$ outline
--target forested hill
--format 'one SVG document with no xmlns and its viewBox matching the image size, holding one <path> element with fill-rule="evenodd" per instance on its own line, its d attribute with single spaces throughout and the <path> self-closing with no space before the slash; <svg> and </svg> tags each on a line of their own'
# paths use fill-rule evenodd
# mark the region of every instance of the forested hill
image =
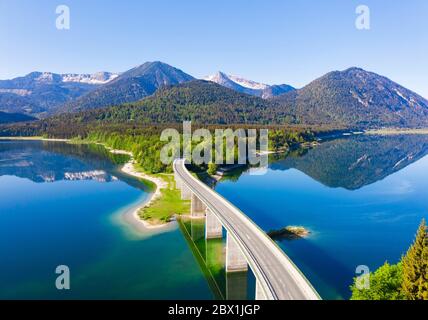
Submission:
<svg viewBox="0 0 428 320">
<path fill-rule="evenodd" d="M 64 114 L 50 119 L 63 119 L 65 123 L 71 121 L 84 122 L 121 123 L 157 124 L 178 123 L 187 120 L 200 124 L 275 124 L 292 123 L 293 119 L 281 106 L 276 103 L 231 90 L 212 82 L 200 80 L 193 81 L 159 89 L 154 95 L 137 102 L 115 106 L 104 109 L 89 110 L 74 114 Z"/>
<path fill-rule="evenodd" d="M 293 117 L 286 112 L 279 104 L 260 98 L 237 92 L 212 82 L 201 80 L 195 80 L 174 86 L 161 88 L 153 95 L 137 102 L 100 109 L 94 109 L 73 113 L 64 113 L 26 125 L 19 124 L 14 126 L 0 127 L 0 135 L 37 135 L 46 134 L 51 136 L 68 137 L 83 136 L 95 128 L 110 131 L 117 130 L 121 132 L 132 130 L 133 134 L 141 128 L 156 126 L 160 127 L 181 125 L 183 121 L 190 120 L 195 125 L 206 125 L 210 127 L 221 125 L 227 125 L 232 127 L 250 125 L 261 125 L 269 127 L 277 125 L 289 124 L 293 125 Z M 299 127 L 298 129 L 312 129 Z"/>
<path fill-rule="evenodd" d="M 334 124 L 357 128 L 396 127 L 414 128 L 419 127 L 428 127 L 428 101 L 422 97 L 385 77 L 359 68 L 350 68 L 346 70 L 331 72 L 312 82 L 301 89 L 284 94 L 273 99 L 296 117 L 297 122 L 309 124 Z"/>
<path fill-rule="evenodd" d="M 95 126 L 154 125 L 177 124 L 190 119 L 194 124 L 225 125 L 289 125 L 305 127 L 329 129 L 361 129 L 387 127 L 413 128 L 418 127 L 428 127 L 428 101 L 423 98 L 386 78 L 357 68 L 352 68 L 341 72 L 332 72 L 314 81 L 305 87 L 288 93 L 274 99 L 268 100 L 235 91 L 212 82 L 201 80 L 187 81 L 169 86 L 161 86 L 154 94 L 136 102 L 116 105 L 108 108 L 83 110 L 76 113 L 66 113 L 42 120 L 36 124 L 12 129 L 17 133 L 24 131 L 28 133 L 34 131 L 34 128 L 55 128 L 62 132 L 80 132 L 80 128 L 90 125 Z M 131 73 L 129 77 L 133 79 L 135 74 Z"/>
<path fill-rule="evenodd" d="M 91 113 L 82 112 L 84 118 L 91 117 L 99 121 L 122 123 L 126 122 L 151 123 L 177 123 L 187 119 L 202 124 L 285 124 L 312 125 L 360 129 L 386 127 L 400 127 L 405 128 L 428 127 L 428 101 L 415 93 L 382 76 L 357 68 L 351 68 L 344 71 L 332 71 L 301 89 L 292 91 L 271 100 L 266 100 L 235 91 L 212 82 L 197 80 L 161 88 L 153 95 L 137 102 L 116 106 Z"/>
<path fill-rule="evenodd" d="M 202 124 L 279 124 L 293 119 L 285 119 L 288 115 L 278 104 L 232 90 L 211 82 L 200 80 L 190 82 L 159 90 L 155 95 L 139 102 L 127 105 L 114 107 L 100 113 L 99 118 L 122 122 L 130 120 L 147 123 L 175 123 L 187 120 Z"/>
</svg>

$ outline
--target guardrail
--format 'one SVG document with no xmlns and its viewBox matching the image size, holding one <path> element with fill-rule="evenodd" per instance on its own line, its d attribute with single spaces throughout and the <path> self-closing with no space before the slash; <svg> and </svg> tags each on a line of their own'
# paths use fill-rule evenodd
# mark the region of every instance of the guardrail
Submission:
<svg viewBox="0 0 428 320">
<path fill-rule="evenodd" d="M 176 159 L 173 164 L 175 173 L 180 176 L 181 183 L 185 183 L 187 179 L 197 186 L 195 188 L 191 183 L 187 182 L 186 187 L 190 189 L 211 211 L 220 221 L 225 229 L 233 237 L 247 261 L 267 299 L 274 300 L 287 299 L 277 292 L 272 284 L 275 279 L 271 279 L 265 272 L 263 267 L 246 243 L 231 222 L 226 220 L 218 209 L 204 194 L 204 192 L 219 201 L 229 209 L 239 221 L 247 226 L 276 258 L 275 263 L 282 264 L 289 276 L 293 279 L 294 285 L 297 285 L 302 294 L 302 299 L 315 300 L 319 300 L 320 296 L 297 267 L 272 239 L 247 216 L 240 210 L 223 197 L 210 188 L 192 175 L 190 173 L 185 166 L 185 162 L 181 159 Z M 186 176 L 180 175 L 180 167 Z"/>
</svg>

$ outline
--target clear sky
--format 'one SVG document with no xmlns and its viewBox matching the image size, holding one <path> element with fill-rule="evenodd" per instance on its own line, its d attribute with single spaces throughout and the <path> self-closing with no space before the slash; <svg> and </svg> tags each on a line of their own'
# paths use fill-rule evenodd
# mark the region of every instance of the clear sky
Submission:
<svg viewBox="0 0 428 320">
<path fill-rule="evenodd" d="M 60 73 L 90 73 L 102 70 L 120 72 L 147 61 L 159 60 L 171 64 L 196 77 L 202 77 L 220 70 L 265 83 L 286 83 L 300 87 L 327 72 L 357 66 L 382 74 L 428 98 L 428 0 L 397 1 L 393 0 L 253 0 L 151 0 L 0 0 L 0 80 L 26 74 L 32 71 L 50 71 Z M 71 15 L 71 30 L 57 30 L 55 26 L 56 15 L 55 8 L 63 3 L 69 6 Z M 362 31 L 355 27 L 356 7 L 361 4 L 368 5 L 371 15 L 371 29 Z"/>
</svg>

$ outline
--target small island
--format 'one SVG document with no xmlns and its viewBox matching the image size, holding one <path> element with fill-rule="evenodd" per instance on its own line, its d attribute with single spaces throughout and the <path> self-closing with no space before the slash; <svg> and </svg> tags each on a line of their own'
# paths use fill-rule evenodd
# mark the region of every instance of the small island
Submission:
<svg viewBox="0 0 428 320">
<path fill-rule="evenodd" d="M 302 226 L 288 226 L 278 230 L 274 230 L 270 231 L 266 234 L 274 240 L 293 240 L 303 238 L 308 236 L 311 232 Z"/>
</svg>

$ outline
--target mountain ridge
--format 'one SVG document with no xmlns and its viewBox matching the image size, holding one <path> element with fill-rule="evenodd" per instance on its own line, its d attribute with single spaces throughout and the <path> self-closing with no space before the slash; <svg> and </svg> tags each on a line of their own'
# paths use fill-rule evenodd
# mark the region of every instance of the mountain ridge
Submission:
<svg viewBox="0 0 428 320">
<path fill-rule="evenodd" d="M 286 93 L 295 90 L 295 88 L 291 86 L 286 84 L 274 85 L 269 85 L 251 80 L 248 80 L 238 76 L 233 75 L 229 75 L 221 71 L 219 71 L 212 75 L 203 78 L 203 80 L 211 81 L 238 92 L 244 93 L 266 99 Z"/>
<path fill-rule="evenodd" d="M 74 101 L 66 104 L 59 110 L 63 112 L 78 111 L 86 109 L 90 109 L 115 105 L 137 101 L 151 95 L 156 92 L 159 88 L 170 85 L 175 85 L 195 79 L 181 70 L 159 61 L 153 62 L 147 62 L 139 66 L 133 68 L 123 73 L 107 84 L 87 94 L 80 97 Z"/>
<path fill-rule="evenodd" d="M 275 122 L 275 116 L 280 117 L 273 109 L 274 105 L 270 102 L 261 98 L 243 94 L 209 81 L 195 79 L 178 85 L 162 87 L 154 94 L 142 100 L 121 105 L 98 109 L 93 109 L 70 114 L 61 114 L 53 118 L 55 123 L 61 123 L 68 122 L 71 118 L 90 123 L 135 123 L 146 124 L 157 123 L 161 124 L 170 123 L 179 123 L 186 120 L 190 120 L 196 123 L 205 124 L 215 123 L 220 124 L 245 123 L 252 124 L 264 119 L 264 123 Z"/>
<path fill-rule="evenodd" d="M 139 117 L 143 114 L 154 121 L 175 120 L 186 118 L 183 110 L 189 113 L 189 118 L 193 117 L 203 122 L 226 123 L 237 121 L 244 123 L 267 123 L 318 126 L 331 126 L 355 128 L 378 128 L 387 127 L 410 128 L 428 127 L 428 100 L 385 77 L 356 67 L 352 67 L 342 71 L 332 71 L 314 80 L 302 88 L 295 89 L 286 85 L 269 85 L 219 72 L 206 81 L 197 79 L 179 69 L 159 61 L 145 63 L 119 74 L 104 72 L 93 74 L 61 74 L 34 72 L 23 77 L 0 81 L 0 111 L 47 116 L 54 114 L 76 112 L 113 106 L 117 115 L 122 107 L 129 111 L 129 103 L 136 106 L 131 113 Z M 158 112 L 163 109 L 167 113 L 177 112 L 179 116 L 168 114 L 162 117 Z M 260 93 L 269 91 L 268 98 Z M 175 105 L 176 109 L 172 109 L 168 104 Z M 128 121 L 120 115 L 121 121 Z M 144 106 L 151 106 L 145 111 Z"/>
<path fill-rule="evenodd" d="M 98 86 L 107 83 L 116 77 L 117 74 L 106 72 L 100 72 L 92 74 L 60 74 L 49 72 L 40 72 L 36 71 L 21 77 L 17 77 L 9 80 L 0 80 L 0 111 L 15 113 L 21 113 L 39 116 L 50 114 L 58 107 L 66 102 L 74 99 L 92 90 Z"/>
<path fill-rule="evenodd" d="M 355 67 L 351 67 L 343 71 L 332 71 L 316 79 L 302 88 L 273 98 L 272 101 L 279 103 L 289 110 L 296 117 L 297 121 L 312 124 L 336 123 L 341 125 L 357 127 L 428 127 L 428 102 L 425 98 L 387 78 L 378 74 Z"/>
</svg>

